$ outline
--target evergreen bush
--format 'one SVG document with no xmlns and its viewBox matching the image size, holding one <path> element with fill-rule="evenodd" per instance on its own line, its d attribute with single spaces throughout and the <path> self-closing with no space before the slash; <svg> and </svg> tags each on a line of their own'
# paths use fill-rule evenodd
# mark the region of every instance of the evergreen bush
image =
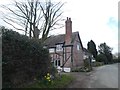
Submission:
<svg viewBox="0 0 120 90">
<path fill-rule="evenodd" d="M 27 36 L 21 35 L 18 33 L 14 31 L 8 29 L 2 28 L 1 27 L 2 31 L 2 75 L 3 81 L 2 85 L 3 88 L 10 87 L 17 87 L 25 83 L 27 83 L 33 81 L 34 81 L 35 78 L 39 78 L 40 79 L 49 71 L 50 63 L 49 53 L 47 49 L 44 49 L 42 45 L 39 40 L 35 39 L 29 39 Z"/>
</svg>

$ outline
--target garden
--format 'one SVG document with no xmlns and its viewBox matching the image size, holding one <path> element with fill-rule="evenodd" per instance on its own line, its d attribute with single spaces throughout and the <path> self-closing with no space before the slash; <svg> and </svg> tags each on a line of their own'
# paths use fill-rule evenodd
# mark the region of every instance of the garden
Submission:
<svg viewBox="0 0 120 90">
<path fill-rule="evenodd" d="M 53 88 L 64 87 L 68 85 L 73 79 L 71 76 L 67 75 L 59 75 L 56 70 L 52 65 L 50 61 L 50 58 L 48 50 L 44 48 L 39 39 L 31 39 L 28 37 L 24 35 L 20 35 L 20 34 L 14 31 L 2 27 L 1 29 L 2 31 L 2 51 L 3 49 L 2 56 L 2 87 L 5 88 L 43 88 Z"/>
<path fill-rule="evenodd" d="M 51 77 L 51 76 L 48 72 L 47 75 L 41 80 L 36 80 L 35 83 L 32 84 L 25 87 L 26 88 L 65 88 L 72 82 L 74 78 L 72 76 L 64 74 L 60 76 L 58 75 L 55 77 Z"/>
</svg>

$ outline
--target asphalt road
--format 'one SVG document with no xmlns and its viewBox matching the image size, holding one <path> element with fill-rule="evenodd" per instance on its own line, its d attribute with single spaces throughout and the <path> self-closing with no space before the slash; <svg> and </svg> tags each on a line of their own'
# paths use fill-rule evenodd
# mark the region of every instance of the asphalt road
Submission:
<svg viewBox="0 0 120 90">
<path fill-rule="evenodd" d="M 75 80 L 67 87 L 70 88 L 118 88 L 119 85 L 118 84 L 118 64 L 112 64 L 110 65 L 106 65 L 98 67 L 93 68 L 93 71 L 91 72 L 86 73 L 84 72 L 72 72 L 70 73 L 74 78 L 75 76 Z"/>
<path fill-rule="evenodd" d="M 95 70 L 92 74 L 91 72 L 89 83 L 87 87 L 88 88 L 118 88 L 118 71 L 119 69 L 120 70 L 119 68 L 118 70 L 118 65 L 119 64 L 110 64 L 112 65 L 107 65 L 96 68 L 95 69 Z"/>
</svg>

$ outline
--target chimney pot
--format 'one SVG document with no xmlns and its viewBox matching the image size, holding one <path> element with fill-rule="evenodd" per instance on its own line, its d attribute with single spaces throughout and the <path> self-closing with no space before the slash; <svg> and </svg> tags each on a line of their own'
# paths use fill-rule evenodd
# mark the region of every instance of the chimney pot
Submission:
<svg viewBox="0 0 120 90">
<path fill-rule="evenodd" d="M 69 18 L 69 21 L 71 21 L 71 18 Z"/>
<path fill-rule="evenodd" d="M 67 19 L 68 21 L 68 16 Z"/>
</svg>

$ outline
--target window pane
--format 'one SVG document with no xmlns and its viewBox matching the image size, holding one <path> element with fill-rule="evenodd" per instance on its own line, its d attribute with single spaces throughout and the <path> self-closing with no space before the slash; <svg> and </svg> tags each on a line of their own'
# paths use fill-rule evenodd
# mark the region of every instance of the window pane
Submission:
<svg viewBox="0 0 120 90">
<path fill-rule="evenodd" d="M 63 50 L 62 46 L 63 46 L 61 43 L 60 45 L 56 45 L 56 50 L 58 51 L 62 51 Z"/>
<path fill-rule="evenodd" d="M 77 46 L 77 50 L 80 50 L 80 46 L 78 44 Z"/>
<path fill-rule="evenodd" d="M 54 52 L 54 48 L 52 48 L 50 49 L 49 50 L 50 53 Z"/>
<path fill-rule="evenodd" d="M 55 60 L 55 66 L 57 66 L 57 60 Z"/>
<path fill-rule="evenodd" d="M 60 66 L 60 60 L 58 60 L 58 66 Z"/>
</svg>

